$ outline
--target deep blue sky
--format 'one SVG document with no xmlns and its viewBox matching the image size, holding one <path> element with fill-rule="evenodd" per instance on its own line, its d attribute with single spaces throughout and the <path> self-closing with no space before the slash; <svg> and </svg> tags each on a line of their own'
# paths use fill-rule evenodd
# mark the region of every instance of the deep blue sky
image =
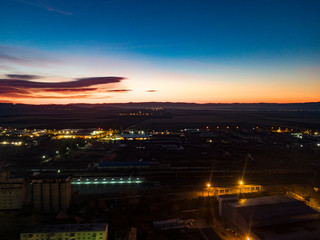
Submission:
<svg viewBox="0 0 320 240">
<path fill-rule="evenodd" d="M 259 65 L 259 70 L 264 71 L 263 66 L 268 64 L 268 70 L 279 72 L 283 68 L 290 72 L 290 67 L 297 68 L 318 68 L 320 59 L 320 1 L 284 0 L 255 0 L 187 1 L 172 1 L 163 0 L 159 1 L 119 0 L 79 0 L 75 1 L 61 0 L 51 1 L 29 0 L 0 0 L 0 43 L 3 52 L 13 48 L 31 49 L 58 55 L 62 53 L 69 56 L 95 57 L 99 56 L 104 57 L 121 56 L 127 63 L 136 59 L 151 62 L 168 70 L 189 68 L 191 64 L 184 65 L 178 61 L 194 61 L 211 64 L 220 64 L 228 68 L 241 68 L 244 64 L 249 72 L 250 64 Z M 194 69 L 195 74 L 200 69 Z M 123 76 L 120 71 L 118 75 Z"/>
</svg>

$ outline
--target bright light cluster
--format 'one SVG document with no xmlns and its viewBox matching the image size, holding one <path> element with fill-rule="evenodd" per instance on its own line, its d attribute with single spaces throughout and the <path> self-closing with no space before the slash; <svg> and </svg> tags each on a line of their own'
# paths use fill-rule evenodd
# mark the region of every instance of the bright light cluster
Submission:
<svg viewBox="0 0 320 240">
<path fill-rule="evenodd" d="M 0 144 L 5 145 L 9 145 L 20 146 L 24 143 L 22 142 L 12 142 L 2 141 L 4 142 L 0 142 Z"/>
<path fill-rule="evenodd" d="M 143 182 L 144 181 L 140 178 L 134 178 L 128 177 L 130 178 L 106 178 L 100 179 L 102 178 L 96 179 L 89 179 L 91 178 L 83 179 L 74 179 L 72 182 L 72 184 L 81 185 L 86 184 L 84 185 L 95 184 L 138 184 Z"/>
</svg>

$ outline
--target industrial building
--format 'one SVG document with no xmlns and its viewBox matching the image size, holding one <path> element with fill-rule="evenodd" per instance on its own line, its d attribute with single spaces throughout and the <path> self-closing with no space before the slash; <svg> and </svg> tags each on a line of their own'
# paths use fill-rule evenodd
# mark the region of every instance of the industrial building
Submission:
<svg viewBox="0 0 320 240">
<path fill-rule="evenodd" d="M 139 132 L 134 131 L 130 130 L 132 131 L 125 131 L 121 133 L 121 134 L 117 136 L 120 140 L 146 140 L 150 139 L 151 135 L 146 133 L 143 131 L 137 131 Z"/>
<path fill-rule="evenodd" d="M 241 186 L 227 187 L 220 187 L 216 186 L 212 187 L 207 187 L 202 191 L 202 195 L 205 196 L 213 196 L 228 195 L 239 194 L 252 193 L 261 192 L 262 190 L 262 186 L 260 185 L 239 185 Z"/>
<path fill-rule="evenodd" d="M 32 179 L 32 196 L 33 206 L 36 211 L 43 213 L 56 213 L 61 210 L 65 211 L 69 208 L 71 201 L 71 176 L 62 174 L 48 175 L 44 175 L 40 174 Z"/>
<path fill-rule="evenodd" d="M 112 131 L 104 131 L 100 129 L 61 129 L 63 130 L 53 131 L 52 134 L 55 135 L 51 138 L 56 140 L 59 139 L 76 139 L 74 138 L 83 139 L 93 139 L 105 137 L 108 134 L 112 133 Z"/>
<path fill-rule="evenodd" d="M 228 225 L 246 239 L 255 240 L 293 240 L 297 239 L 312 240 L 320 239 L 320 213 L 314 210 L 303 202 L 283 196 L 275 196 L 261 197 L 249 199 L 239 199 L 235 196 L 218 196 L 219 206 L 219 212 Z"/>
<path fill-rule="evenodd" d="M 21 178 L 14 179 L 10 179 L 6 178 L 7 179 L 1 179 L 0 182 L 0 210 L 8 210 L 21 209 L 26 202 L 27 204 L 28 197 L 27 190 L 27 186 L 25 180 Z"/>
<path fill-rule="evenodd" d="M 70 224 L 48 225 L 40 225 L 30 226 L 26 228 L 21 232 L 20 236 L 20 240 L 81 240 L 85 239 L 96 240 L 108 240 L 108 223 L 99 223 L 97 224 Z"/>
</svg>

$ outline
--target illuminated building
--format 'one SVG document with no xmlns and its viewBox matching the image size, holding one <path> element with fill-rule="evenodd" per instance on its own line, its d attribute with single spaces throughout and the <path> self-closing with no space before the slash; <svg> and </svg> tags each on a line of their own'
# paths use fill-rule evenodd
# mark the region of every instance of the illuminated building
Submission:
<svg viewBox="0 0 320 240">
<path fill-rule="evenodd" d="M 73 185 L 88 185 L 95 184 L 93 185 L 100 184 L 113 184 L 111 185 L 120 184 L 136 184 L 143 183 L 144 179 L 145 178 L 137 177 L 102 177 L 104 178 L 99 177 L 97 178 L 85 178 L 73 179 L 72 182 Z"/>
<path fill-rule="evenodd" d="M 137 132 L 135 131 L 132 130 L 123 132 L 119 135 L 119 139 L 122 140 L 146 140 L 150 139 L 151 134 L 147 134 L 143 131 L 139 131 Z"/>
<path fill-rule="evenodd" d="M 109 134 L 114 132 L 112 130 L 108 131 L 104 131 L 99 129 L 63 129 L 61 130 L 55 131 L 53 132 L 54 136 L 53 135 L 52 139 L 74 139 L 78 138 L 85 139 L 95 139 L 104 137 Z"/>
<path fill-rule="evenodd" d="M 213 196 L 226 195 L 230 195 L 244 193 L 250 193 L 261 192 L 262 190 L 262 186 L 260 185 L 243 185 L 241 184 L 240 186 L 230 187 L 213 187 L 204 189 L 202 193 L 205 197 L 205 195 Z"/>
</svg>

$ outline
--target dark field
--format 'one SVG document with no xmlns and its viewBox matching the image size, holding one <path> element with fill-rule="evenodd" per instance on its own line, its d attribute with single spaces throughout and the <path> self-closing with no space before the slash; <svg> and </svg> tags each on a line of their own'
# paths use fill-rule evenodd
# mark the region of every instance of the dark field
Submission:
<svg viewBox="0 0 320 240">
<path fill-rule="evenodd" d="M 302 109 L 293 109 L 286 110 L 280 109 L 266 109 L 262 110 L 237 108 L 235 105 L 232 109 L 221 109 L 169 108 L 156 112 L 151 116 L 120 116 L 121 113 L 142 112 L 147 112 L 151 108 L 132 106 L 129 104 L 122 104 L 121 107 L 117 106 L 101 105 L 68 105 L 64 106 L 54 105 L 42 105 L 38 106 L 24 105 L 0 104 L 0 126 L 4 127 L 19 128 L 54 128 L 58 129 L 67 128 L 88 128 L 95 127 L 125 129 L 132 126 L 136 129 L 157 130 L 177 130 L 185 128 L 204 128 L 207 126 L 214 129 L 218 126 L 223 128 L 227 126 L 233 127 L 238 126 L 244 128 L 249 128 L 258 126 L 261 128 L 279 127 L 283 128 L 287 127 L 297 129 L 320 129 L 320 111 L 316 107 L 310 110 Z"/>
<path fill-rule="evenodd" d="M 213 110 L 209 111 L 197 110 L 172 110 L 172 117 L 165 119 L 147 119 L 136 126 L 137 128 L 152 129 L 161 129 L 163 130 L 168 129 L 177 130 L 183 128 L 204 128 L 208 126 L 211 128 L 216 128 L 217 126 L 224 128 L 228 126 L 233 127 L 238 126 L 244 128 L 259 126 L 261 128 L 277 127 L 285 128 L 285 127 L 297 129 L 309 128 L 320 129 L 320 112 L 300 112 L 296 111 L 292 112 L 284 111 L 286 112 L 278 111 L 246 111 L 224 110 Z"/>
</svg>

